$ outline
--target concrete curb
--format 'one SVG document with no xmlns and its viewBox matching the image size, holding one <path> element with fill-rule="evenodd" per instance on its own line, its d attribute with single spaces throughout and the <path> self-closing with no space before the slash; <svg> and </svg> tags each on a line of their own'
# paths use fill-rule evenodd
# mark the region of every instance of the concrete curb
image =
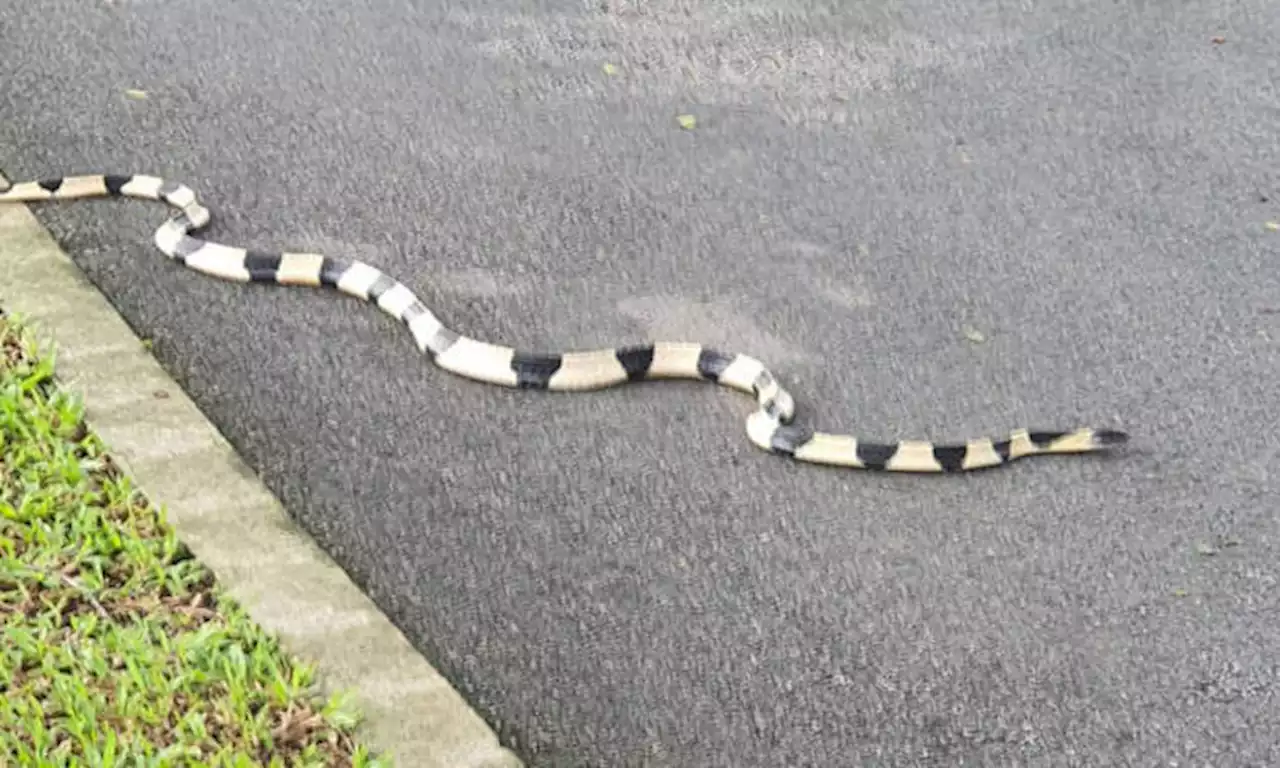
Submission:
<svg viewBox="0 0 1280 768">
<path fill-rule="evenodd" d="M 178 535 L 259 624 L 278 635 L 289 651 L 316 664 L 321 684 L 328 691 L 350 689 L 366 719 L 358 735 L 373 751 L 388 753 L 396 765 L 429 768 L 519 768 L 523 762 L 499 743 L 496 734 L 324 552 L 291 520 L 282 506 L 176 383 L 163 370 L 116 311 L 67 256 L 24 205 L 0 205 L 0 306 L 33 322 L 43 343 L 56 343 L 58 377 L 62 385 L 82 393 L 91 426 L 156 505 L 165 508 Z M 0 175 L 0 190 L 9 185 Z"/>
</svg>

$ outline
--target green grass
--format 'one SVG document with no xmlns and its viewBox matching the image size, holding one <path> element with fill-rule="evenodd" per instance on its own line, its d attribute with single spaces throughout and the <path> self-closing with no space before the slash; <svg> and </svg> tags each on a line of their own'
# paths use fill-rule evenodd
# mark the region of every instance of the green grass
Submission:
<svg viewBox="0 0 1280 768">
<path fill-rule="evenodd" d="M 385 766 L 352 740 L 355 715 L 340 699 L 323 700 L 315 692 L 312 668 L 290 656 L 221 591 L 211 575 L 176 538 L 162 514 L 117 467 L 98 438 L 86 428 L 79 399 L 54 385 L 53 355 L 40 354 L 27 327 L 0 314 L 0 765 L 43 766 Z"/>
</svg>

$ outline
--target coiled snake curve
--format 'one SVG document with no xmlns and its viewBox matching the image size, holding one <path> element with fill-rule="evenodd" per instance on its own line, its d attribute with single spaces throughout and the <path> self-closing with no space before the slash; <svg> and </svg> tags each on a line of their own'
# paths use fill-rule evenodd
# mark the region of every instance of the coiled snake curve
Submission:
<svg viewBox="0 0 1280 768">
<path fill-rule="evenodd" d="M 605 389 L 628 382 L 662 379 L 689 379 L 713 382 L 754 396 L 759 407 L 747 417 L 746 431 L 751 442 L 765 451 L 810 463 L 879 471 L 945 473 L 1001 466 L 1027 456 L 1101 451 L 1128 442 L 1127 433 L 1112 429 L 1078 428 L 1066 431 L 1018 429 L 1002 439 L 981 438 L 949 445 L 914 439 L 882 444 L 847 435 L 821 433 L 794 423 L 794 399 L 760 361 L 744 354 L 728 354 L 697 343 L 661 342 L 608 349 L 547 354 L 526 352 L 468 337 L 446 327 L 406 286 L 371 265 L 308 253 L 264 252 L 227 246 L 194 238 L 189 233 L 207 226 L 211 216 L 190 187 L 153 176 L 101 174 L 16 183 L 0 195 L 0 202 L 30 202 L 116 196 L 162 201 L 181 211 L 154 231 L 154 244 L 171 259 L 204 274 L 234 282 L 264 282 L 296 286 L 328 287 L 372 303 L 407 326 L 418 348 L 443 369 L 473 380 L 509 387 L 567 392 Z"/>
</svg>

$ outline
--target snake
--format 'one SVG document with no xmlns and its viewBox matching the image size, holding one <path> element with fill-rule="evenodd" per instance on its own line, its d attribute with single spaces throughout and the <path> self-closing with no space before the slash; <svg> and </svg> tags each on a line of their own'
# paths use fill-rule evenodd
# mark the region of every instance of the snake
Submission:
<svg viewBox="0 0 1280 768">
<path fill-rule="evenodd" d="M 447 372 L 478 382 L 524 390 L 583 392 L 656 379 L 707 381 L 754 397 L 757 407 L 746 418 L 746 436 L 758 449 L 804 463 L 876 471 L 919 473 L 952 473 L 999 467 L 1029 456 L 1102 452 L 1129 442 L 1129 433 L 1118 429 L 1087 427 L 1068 429 L 1015 429 L 1000 438 L 982 437 L 948 444 L 916 439 L 881 442 L 852 435 L 819 432 L 795 420 L 796 399 L 758 358 L 694 342 L 659 341 L 592 350 L 552 352 L 527 351 L 474 338 L 446 326 L 407 286 L 369 263 L 304 252 L 264 251 L 225 245 L 191 236 L 208 225 L 212 217 L 193 189 L 181 183 L 153 175 L 96 174 L 61 177 L 15 183 L 0 193 L 0 202 L 26 203 L 106 197 L 120 197 L 164 202 L 177 211 L 154 231 L 153 242 L 166 257 L 194 271 L 226 281 L 326 288 L 372 303 L 408 328 L 418 350 Z"/>
</svg>

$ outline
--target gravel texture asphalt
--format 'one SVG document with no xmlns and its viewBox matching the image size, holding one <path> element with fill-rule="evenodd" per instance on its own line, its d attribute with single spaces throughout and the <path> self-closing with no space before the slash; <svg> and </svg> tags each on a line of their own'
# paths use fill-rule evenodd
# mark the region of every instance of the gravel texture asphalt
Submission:
<svg viewBox="0 0 1280 768">
<path fill-rule="evenodd" d="M 104 171 L 166 175 L 193 185 L 215 213 L 207 236 L 219 242 L 365 258 L 412 286 L 446 323 L 471 335 L 537 349 L 591 348 L 656 338 L 699 340 L 762 357 L 798 397 L 805 422 L 875 436 L 962 437 L 1028 426 L 1098 424 L 1131 430 L 1133 445 L 1116 459 L 1049 458 L 964 477 L 889 476 L 800 466 L 761 453 L 745 439 L 748 398 L 706 385 L 667 382 L 580 396 L 517 392 L 452 378 L 418 355 L 407 332 L 374 308 L 329 293 L 223 283 L 169 264 L 149 242 L 166 209 L 125 201 L 39 205 L 37 214 L 286 506 L 532 766 L 1023 765 L 1273 765 L 1280 761 L 1277 430 L 1280 323 L 1280 157 L 1280 5 L 1263 1 L 1152 3 L 898 1 L 480 0 L 464 3 L 208 0 L 26 0 L 0 5 L 0 168 L 11 180 Z"/>
</svg>

